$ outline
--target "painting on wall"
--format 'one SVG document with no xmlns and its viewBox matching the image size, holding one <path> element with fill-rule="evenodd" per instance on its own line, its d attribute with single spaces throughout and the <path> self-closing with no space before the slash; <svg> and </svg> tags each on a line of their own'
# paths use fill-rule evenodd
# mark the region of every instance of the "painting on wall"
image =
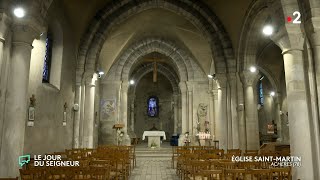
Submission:
<svg viewBox="0 0 320 180">
<path fill-rule="evenodd" d="M 115 114 L 116 108 L 116 100 L 112 99 L 105 99 L 101 100 L 101 110 L 102 118 L 108 118 L 110 116 Z"/>
<path fill-rule="evenodd" d="M 273 124 L 268 124 L 267 127 L 267 134 L 274 134 L 275 133 L 275 129 Z"/>
</svg>

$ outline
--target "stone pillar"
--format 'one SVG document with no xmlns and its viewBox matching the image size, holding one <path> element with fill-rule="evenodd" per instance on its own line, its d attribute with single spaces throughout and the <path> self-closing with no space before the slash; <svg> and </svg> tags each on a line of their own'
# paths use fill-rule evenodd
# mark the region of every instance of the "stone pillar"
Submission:
<svg viewBox="0 0 320 180">
<path fill-rule="evenodd" d="M 80 116 L 79 133 L 79 147 L 83 148 L 84 146 L 83 141 L 84 143 L 84 123 L 85 115 L 84 117 L 85 113 L 85 99 L 86 95 L 85 91 L 86 92 L 85 82 L 82 78 L 81 83 L 81 92 L 80 97 L 81 95 L 80 99 L 81 99 L 79 106 L 80 110 Z"/>
<path fill-rule="evenodd" d="M 239 145 L 240 149 L 244 152 L 245 151 L 247 146 L 246 141 L 246 125 L 245 120 L 244 103 L 244 93 L 243 89 L 244 89 L 239 77 L 238 75 L 237 78 L 237 97 L 238 99 L 237 110 L 239 121 Z"/>
<path fill-rule="evenodd" d="M 233 149 L 232 128 L 232 122 L 231 105 L 231 91 L 229 82 L 228 82 L 226 88 L 227 104 L 227 123 L 228 129 L 227 131 L 228 135 L 228 139 L 227 143 L 228 141 L 227 148 L 229 149 Z M 227 80 L 229 81 L 229 79 Z"/>
<path fill-rule="evenodd" d="M 4 53 L 4 47 L 6 40 L 7 35 L 7 31 L 9 24 L 10 21 L 7 15 L 3 13 L 0 13 L 0 150 L 1 150 L 2 144 L 3 126 L 4 117 L 5 113 L 5 101 L 6 81 L 6 74 L 3 67 L 5 62 Z M 1 155 L 1 151 L 0 152 L 0 157 Z"/>
<path fill-rule="evenodd" d="M 214 107 L 213 112 L 214 110 L 212 125 L 211 124 L 212 132 L 213 140 L 218 140 L 217 137 L 217 118 L 219 117 L 218 114 L 218 110 L 217 112 L 219 103 L 218 100 L 218 90 L 216 86 L 216 82 L 214 80 L 213 84 L 215 84 L 212 91 L 213 99 L 213 109 Z"/>
<path fill-rule="evenodd" d="M 185 82 L 180 82 L 179 84 L 181 95 L 181 133 L 179 139 L 179 146 L 180 146 L 184 145 L 183 141 L 185 132 L 188 132 L 188 118 L 187 120 L 188 115 L 187 108 L 188 110 L 187 101 L 187 87 Z"/>
<path fill-rule="evenodd" d="M 130 119 L 131 117 L 131 121 L 130 128 L 133 133 L 134 131 L 134 100 L 132 100 L 131 105 L 130 112 L 131 110 L 130 114 L 131 112 Z"/>
<path fill-rule="evenodd" d="M 178 102 L 179 104 L 178 100 L 179 96 L 178 98 L 178 94 L 174 94 L 173 96 L 174 104 L 173 103 L 174 109 L 174 113 L 173 111 L 174 115 L 174 134 L 178 133 L 178 122 L 179 124 L 178 119 L 178 111 L 179 113 L 178 108 Z"/>
<path fill-rule="evenodd" d="M 248 150 L 257 150 L 260 148 L 259 135 L 259 124 L 258 120 L 257 103 L 256 96 L 255 94 L 256 84 L 258 77 L 258 72 L 253 73 L 248 71 L 244 71 L 242 75 L 242 77 L 244 88 L 244 98 L 245 106 L 244 104 L 245 112 L 246 136 L 247 151 Z"/>
<path fill-rule="evenodd" d="M 320 17 L 318 14 L 317 17 L 312 17 L 305 22 L 305 28 L 309 37 L 312 52 L 313 58 L 309 58 L 314 60 L 312 61 L 314 62 L 308 62 L 314 66 L 314 73 L 316 77 L 315 79 L 316 83 L 311 85 L 312 87 L 309 89 L 314 91 L 311 94 L 311 103 L 313 115 L 313 120 L 312 118 L 313 123 L 312 128 L 313 126 L 314 135 L 311 137 L 315 137 L 313 142 L 314 146 L 314 153 L 316 156 L 317 162 L 316 167 L 320 168 L 320 124 L 319 120 L 320 106 L 319 104 L 320 100 Z M 320 172 L 315 171 L 317 174 L 314 176 L 320 178 Z M 317 99 L 313 98 L 314 96 L 318 96 Z M 309 68 L 309 77 L 311 73 Z M 312 76 L 313 80 L 314 76 Z M 314 10 L 316 13 L 315 9 Z"/>
<path fill-rule="evenodd" d="M 9 24 L 10 21 L 8 17 L 5 13 L 0 13 L 0 74 L 1 74 L 3 62 L 3 56 L 4 44 L 6 40 L 7 31 Z"/>
<path fill-rule="evenodd" d="M 124 132 L 124 136 L 123 140 L 122 145 L 130 145 L 131 143 L 130 138 L 128 134 L 128 119 L 127 115 L 128 111 L 128 100 L 127 93 L 128 95 L 129 82 L 122 82 L 121 87 L 121 94 L 120 101 L 121 105 L 120 110 L 120 117 L 119 122 L 123 123 L 124 124 L 124 128 L 121 130 Z"/>
<path fill-rule="evenodd" d="M 79 148 L 80 146 L 79 138 L 80 134 L 80 106 L 79 106 L 81 102 L 81 76 L 77 76 L 76 79 L 75 96 L 74 104 L 77 105 L 78 105 L 78 110 L 74 110 L 74 117 L 73 140 L 73 148 Z"/>
<path fill-rule="evenodd" d="M 193 134 L 197 132 L 194 132 L 193 113 L 193 83 L 191 82 L 187 82 L 188 98 L 187 96 L 188 100 L 188 130 L 191 136 L 191 137 L 196 134 Z"/>
<path fill-rule="evenodd" d="M 304 67 L 303 49 L 304 39 L 301 31 L 294 26 L 283 27 L 271 38 L 282 50 L 284 62 L 287 96 L 290 140 L 291 156 L 301 156 L 302 160 L 302 166 L 294 168 L 292 170 L 293 179 L 319 179 L 318 174 L 319 167 L 317 167 L 317 162 L 314 158 L 317 156 L 313 142 L 314 138 L 314 132 L 312 128 L 315 124 L 313 124 L 308 105 L 308 97 L 307 93 L 308 85 L 306 80 L 306 71 Z M 288 28 L 289 32 L 286 28 Z"/>
<path fill-rule="evenodd" d="M 85 77 L 85 94 L 84 105 L 85 109 L 84 110 L 83 129 L 83 148 L 93 148 L 94 144 L 94 120 L 95 94 L 95 89 L 97 77 L 96 73 L 90 72 L 88 76 L 86 74 Z"/>
<path fill-rule="evenodd" d="M 277 93 L 275 97 L 274 98 L 274 105 L 275 109 L 274 107 L 275 122 L 277 125 L 277 130 L 278 140 L 281 144 L 283 142 L 282 129 L 282 123 L 280 115 L 280 108 L 281 110 L 280 105 L 281 107 L 280 103 L 280 99 L 281 99 L 280 93 Z"/>
<path fill-rule="evenodd" d="M 228 80 L 230 87 L 230 107 L 231 111 L 232 135 L 232 146 L 235 150 L 236 149 L 240 148 L 239 141 L 239 120 L 237 110 L 237 88 L 237 76 L 234 72 L 233 74 L 229 74 L 228 79 Z"/>
<path fill-rule="evenodd" d="M 219 148 L 221 149 L 225 149 L 226 151 L 228 144 L 228 128 L 227 109 L 227 89 L 226 91 L 227 85 L 227 77 L 223 74 L 219 75 L 217 75 L 218 91 L 218 103 L 216 109 L 216 116 L 217 114 L 216 121 L 216 139 L 219 140 Z"/>
<path fill-rule="evenodd" d="M 212 83 L 216 83 L 214 82 L 210 79 L 208 80 L 210 81 L 209 84 L 210 87 L 208 92 L 209 98 L 209 123 L 210 133 L 212 137 L 210 138 L 214 139 L 214 133 L 215 129 L 214 124 L 215 126 L 214 110 L 214 94 L 212 88 Z"/>
<path fill-rule="evenodd" d="M 23 155 L 25 128 L 27 116 L 28 102 L 29 102 L 28 91 L 29 76 L 31 52 L 32 48 L 32 43 L 35 38 L 40 35 L 39 31 L 31 27 L 23 25 L 15 25 L 13 28 L 13 36 L 11 57 L 8 83 L 7 88 L 7 97 L 5 107 L 4 129 L 2 141 L 0 164 L 0 177 L 16 177 L 19 173 L 18 169 L 20 168 L 17 162 L 19 156 Z"/>
</svg>

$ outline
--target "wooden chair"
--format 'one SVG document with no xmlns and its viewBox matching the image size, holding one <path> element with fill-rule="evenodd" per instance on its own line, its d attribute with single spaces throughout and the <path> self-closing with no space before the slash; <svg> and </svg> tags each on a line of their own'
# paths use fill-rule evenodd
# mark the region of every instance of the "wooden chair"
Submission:
<svg viewBox="0 0 320 180">
<path fill-rule="evenodd" d="M 36 180 L 45 179 L 45 172 L 41 170 L 30 169 L 30 170 L 23 169 L 19 169 L 21 180 Z"/>
<path fill-rule="evenodd" d="M 245 180 L 246 172 L 246 170 L 244 169 L 225 169 L 224 174 L 225 179 L 228 180 Z"/>
<path fill-rule="evenodd" d="M 250 176 L 251 180 L 272 180 L 272 174 L 271 169 L 248 169 L 247 171 L 247 175 Z"/>
<path fill-rule="evenodd" d="M 292 178 L 291 172 L 291 168 L 289 167 L 285 168 L 273 168 L 271 169 L 272 177 L 273 179 L 282 180 L 291 180 Z"/>
<path fill-rule="evenodd" d="M 242 151 L 239 149 L 228 149 L 227 152 L 228 154 L 237 155 L 235 156 L 240 156 Z"/>
<path fill-rule="evenodd" d="M 223 180 L 225 179 L 224 176 L 223 170 L 202 170 L 202 174 L 206 177 L 208 177 L 208 180 Z"/>
</svg>

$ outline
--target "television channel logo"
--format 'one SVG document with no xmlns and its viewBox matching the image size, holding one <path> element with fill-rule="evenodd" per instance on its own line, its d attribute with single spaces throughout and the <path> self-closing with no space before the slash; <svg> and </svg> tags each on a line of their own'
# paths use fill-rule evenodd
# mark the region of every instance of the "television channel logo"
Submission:
<svg viewBox="0 0 320 180">
<path fill-rule="evenodd" d="M 29 163 L 31 158 L 31 156 L 29 155 L 22 155 L 24 156 L 19 156 L 19 164 L 22 168 L 22 166 Z"/>
</svg>

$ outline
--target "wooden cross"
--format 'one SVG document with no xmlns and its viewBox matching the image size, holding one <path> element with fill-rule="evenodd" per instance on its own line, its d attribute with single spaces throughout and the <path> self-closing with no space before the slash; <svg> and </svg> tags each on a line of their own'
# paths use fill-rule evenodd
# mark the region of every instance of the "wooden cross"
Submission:
<svg viewBox="0 0 320 180">
<path fill-rule="evenodd" d="M 162 62 L 166 62 L 162 59 L 156 58 L 146 58 L 145 57 L 144 62 L 153 62 L 153 81 L 154 83 L 157 82 L 157 63 Z"/>
</svg>

